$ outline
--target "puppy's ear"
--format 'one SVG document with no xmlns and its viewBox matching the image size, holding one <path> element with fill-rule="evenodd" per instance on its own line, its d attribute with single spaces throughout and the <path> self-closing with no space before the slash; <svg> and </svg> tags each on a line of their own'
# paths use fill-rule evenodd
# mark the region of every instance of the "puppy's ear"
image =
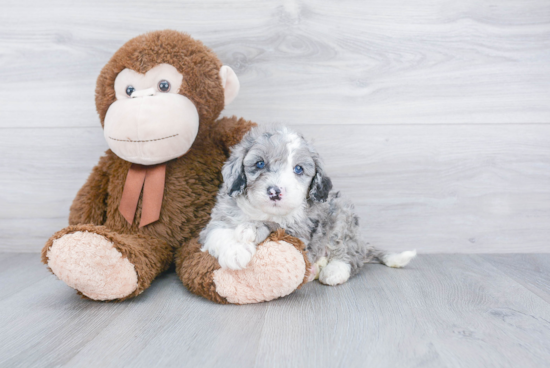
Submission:
<svg viewBox="0 0 550 368">
<path fill-rule="evenodd" d="M 224 189 L 229 196 L 232 197 L 243 193 L 247 184 L 246 176 L 244 172 L 243 161 L 246 151 L 240 147 L 235 147 L 229 159 L 224 165 L 222 169 L 222 174 L 224 182 Z"/>
<path fill-rule="evenodd" d="M 309 198 L 317 202 L 325 202 L 332 188 L 332 182 L 330 178 L 325 175 L 322 163 L 316 154 L 313 156 L 316 167 L 316 173 L 312 180 L 310 187 L 309 194 Z"/>
</svg>

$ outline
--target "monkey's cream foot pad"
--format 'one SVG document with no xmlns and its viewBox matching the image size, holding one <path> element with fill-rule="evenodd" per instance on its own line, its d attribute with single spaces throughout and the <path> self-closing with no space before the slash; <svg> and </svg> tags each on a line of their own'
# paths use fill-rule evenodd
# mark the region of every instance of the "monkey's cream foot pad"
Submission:
<svg viewBox="0 0 550 368">
<path fill-rule="evenodd" d="M 112 242 L 104 237 L 95 233 L 78 231 L 56 239 L 47 254 L 49 266 L 54 274 L 68 285 L 90 298 L 96 300 L 112 300 L 127 296 L 137 288 L 138 277 L 134 267 L 114 246 Z"/>
<path fill-rule="evenodd" d="M 271 241 L 263 244 L 258 248 L 254 256 L 246 268 L 242 270 L 232 270 L 224 268 L 219 269 L 214 272 L 214 281 L 217 293 L 226 298 L 230 303 L 241 304 L 255 303 L 272 300 L 292 293 L 303 281 L 306 270 L 306 266 L 302 253 L 289 243 L 282 241 Z"/>
</svg>

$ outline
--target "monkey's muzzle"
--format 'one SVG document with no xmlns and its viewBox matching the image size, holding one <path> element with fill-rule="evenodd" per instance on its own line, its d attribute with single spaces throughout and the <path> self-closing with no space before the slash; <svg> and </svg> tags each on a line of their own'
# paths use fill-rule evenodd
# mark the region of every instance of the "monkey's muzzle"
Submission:
<svg viewBox="0 0 550 368">
<path fill-rule="evenodd" d="M 177 94 L 156 92 L 154 88 L 135 91 L 129 99 L 117 100 L 109 107 L 104 122 L 104 135 L 110 148 L 116 155 L 129 162 L 145 165 L 152 165 L 168 161 L 181 156 L 187 152 L 193 143 L 198 132 L 199 122 L 199 116 L 195 106 L 187 97 Z"/>
</svg>

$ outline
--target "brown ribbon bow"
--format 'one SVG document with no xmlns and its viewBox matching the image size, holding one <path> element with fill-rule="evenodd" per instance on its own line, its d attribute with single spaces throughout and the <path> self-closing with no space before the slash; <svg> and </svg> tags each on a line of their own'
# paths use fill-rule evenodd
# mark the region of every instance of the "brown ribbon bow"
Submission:
<svg viewBox="0 0 550 368">
<path fill-rule="evenodd" d="M 165 180 L 166 167 L 166 163 L 156 165 L 148 166 L 137 164 L 132 164 L 127 175 L 119 207 L 120 212 L 131 226 L 133 222 L 142 188 L 143 188 L 142 210 L 139 228 L 143 227 L 158 220 L 160 216 L 160 212 L 162 204 Z"/>
</svg>

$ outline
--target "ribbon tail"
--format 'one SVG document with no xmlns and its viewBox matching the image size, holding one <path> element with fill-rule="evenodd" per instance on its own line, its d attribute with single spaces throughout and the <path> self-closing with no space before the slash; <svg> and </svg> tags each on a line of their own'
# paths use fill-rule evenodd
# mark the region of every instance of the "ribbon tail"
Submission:
<svg viewBox="0 0 550 368">
<path fill-rule="evenodd" d="M 141 218 L 139 228 L 143 227 L 158 220 L 160 217 L 160 213 L 162 205 L 164 190 L 166 170 L 166 163 L 157 165 L 147 168 L 143 189 L 142 210 Z"/>
<path fill-rule="evenodd" d="M 138 202 L 145 179 L 147 170 L 143 165 L 136 164 L 132 164 L 128 172 L 119 206 L 119 211 L 129 224 L 132 225 L 134 220 Z"/>
</svg>

